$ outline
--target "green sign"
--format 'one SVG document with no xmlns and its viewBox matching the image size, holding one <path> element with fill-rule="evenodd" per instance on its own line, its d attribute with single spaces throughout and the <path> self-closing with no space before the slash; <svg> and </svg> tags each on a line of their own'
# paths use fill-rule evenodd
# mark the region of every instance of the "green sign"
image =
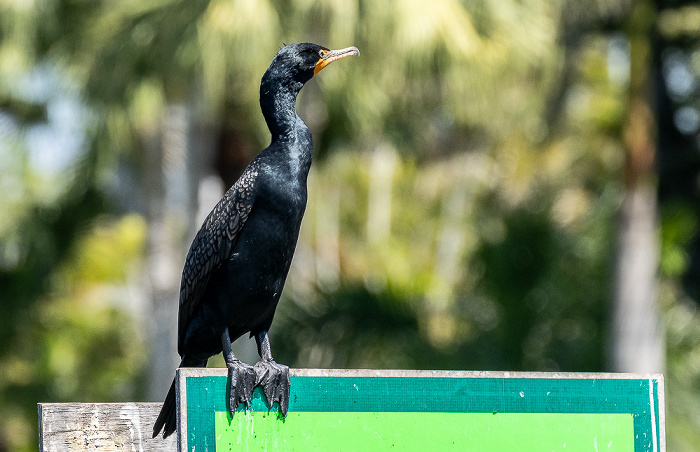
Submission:
<svg viewBox="0 0 700 452">
<path fill-rule="evenodd" d="M 404 371 L 333 371 L 292 369 L 289 414 L 284 419 L 279 416 L 276 406 L 269 410 L 259 389 L 255 391 L 249 412 L 241 407 L 232 419 L 226 411 L 226 369 L 183 369 L 179 371 L 180 429 L 180 451 L 274 450 L 305 451 L 445 450 L 504 451 L 640 451 L 659 452 L 665 449 L 663 414 L 663 377 L 659 375 L 607 374 L 576 374 Z"/>
</svg>

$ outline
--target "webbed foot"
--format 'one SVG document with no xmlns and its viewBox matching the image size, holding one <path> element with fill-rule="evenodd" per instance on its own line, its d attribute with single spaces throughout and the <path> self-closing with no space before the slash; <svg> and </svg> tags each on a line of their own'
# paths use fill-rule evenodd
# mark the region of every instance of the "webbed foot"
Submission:
<svg viewBox="0 0 700 452">
<path fill-rule="evenodd" d="M 256 370 L 251 366 L 237 360 L 229 364 L 227 362 L 228 376 L 228 407 L 231 417 L 233 417 L 239 404 L 244 403 L 248 407 L 253 390 L 256 384 Z"/>
<path fill-rule="evenodd" d="M 276 402 L 278 403 L 283 417 L 286 417 L 289 403 L 290 383 L 289 367 L 285 365 L 276 363 L 274 360 L 264 360 L 264 359 L 255 364 L 254 368 L 256 376 L 255 386 L 261 386 L 267 400 L 269 408 Z"/>
</svg>

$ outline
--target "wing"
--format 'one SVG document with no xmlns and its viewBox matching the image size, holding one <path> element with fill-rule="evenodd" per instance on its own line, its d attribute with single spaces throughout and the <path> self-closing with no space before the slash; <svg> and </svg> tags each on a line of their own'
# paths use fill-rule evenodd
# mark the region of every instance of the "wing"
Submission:
<svg viewBox="0 0 700 452">
<path fill-rule="evenodd" d="M 183 344 L 187 327 L 192 316 L 200 302 L 212 272 L 230 256 L 232 250 L 253 206 L 255 185 L 258 173 L 258 163 L 256 158 L 249 165 L 239 179 L 227 192 L 207 217 L 194 239 L 188 252 L 182 274 L 179 304 L 178 329 L 178 353 L 182 355 Z"/>
</svg>

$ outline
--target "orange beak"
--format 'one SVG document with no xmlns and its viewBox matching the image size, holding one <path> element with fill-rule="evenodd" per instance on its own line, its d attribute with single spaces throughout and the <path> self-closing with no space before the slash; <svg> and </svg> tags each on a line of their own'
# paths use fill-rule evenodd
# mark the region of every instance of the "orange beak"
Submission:
<svg viewBox="0 0 700 452">
<path fill-rule="evenodd" d="M 352 46 L 346 48 L 335 50 L 326 51 L 322 57 L 318 61 L 315 66 L 314 73 L 315 75 L 328 65 L 333 62 L 340 59 L 350 56 L 360 56 L 360 51 L 356 47 Z"/>
</svg>

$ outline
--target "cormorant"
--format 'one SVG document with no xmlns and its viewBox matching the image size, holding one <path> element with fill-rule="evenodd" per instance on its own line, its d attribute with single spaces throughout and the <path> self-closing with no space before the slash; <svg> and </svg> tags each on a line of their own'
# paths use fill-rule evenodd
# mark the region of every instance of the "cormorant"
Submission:
<svg viewBox="0 0 700 452">
<path fill-rule="evenodd" d="M 284 46 L 276 55 L 262 78 L 260 89 L 260 106 L 272 136 L 271 144 L 252 160 L 238 180 L 225 194 L 205 220 L 189 250 L 182 274 L 179 304 L 178 329 L 178 352 L 181 357 L 180 367 L 204 367 L 210 357 L 223 351 L 228 371 L 228 408 L 232 416 L 240 402 L 248 405 L 254 386 L 261 385 L 270 407 L 277 401 L 284 417 L 287 412 L 289 397 L 289 368 L 272 360 L 268 333 L 290 266 L 307 200 L 307 178 L 312 158 L 312 139 L 310 131 L 295 110 L 296 97 L 306 82 L 331 62 L 360 53 L 355 46 L 334 51 L 310 42 Z M 176 431 L 175 381 L 174 380 L 153 429 L 153 438 L 163 429 L 163 438 Z M 261 360 L 253 367 L 238 360 L 232 351 L 231 342 L 247 333 L 255 337 Z"/>
</svg>

